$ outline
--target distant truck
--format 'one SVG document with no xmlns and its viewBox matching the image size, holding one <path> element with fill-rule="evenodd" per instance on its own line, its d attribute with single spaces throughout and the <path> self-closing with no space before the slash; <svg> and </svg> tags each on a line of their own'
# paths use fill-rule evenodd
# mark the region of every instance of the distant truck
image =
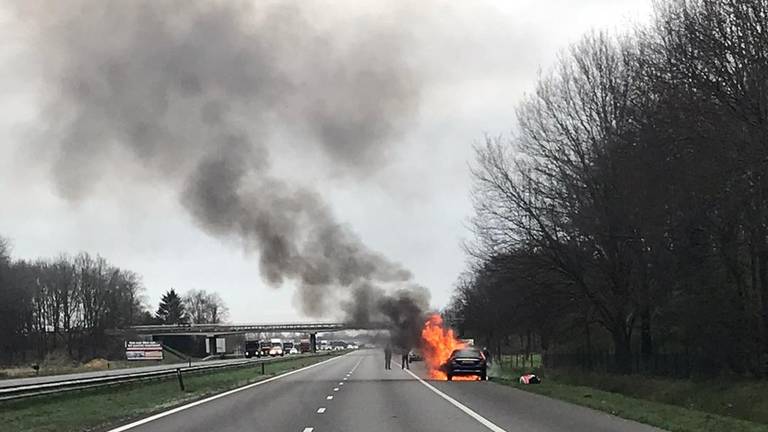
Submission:
<svg viewBox="0 0 768 432">
<path fill-rule="evenodd" d="M 256 357 L 260 357 L 262 353 L 261 349 L 261 345 L 259 340 L 246 340 L 244 350 L 246 358 Z"/>
</svg>

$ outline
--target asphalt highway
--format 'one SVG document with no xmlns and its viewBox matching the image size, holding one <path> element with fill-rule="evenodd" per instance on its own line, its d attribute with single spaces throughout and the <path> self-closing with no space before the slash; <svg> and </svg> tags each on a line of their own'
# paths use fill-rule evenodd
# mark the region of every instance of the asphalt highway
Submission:
<svg viewBox="0 0 768 432">
<path fill-rule="evenodd" d="M 424 371 L 422 362 L 413 363 L 411 374 L 398 368 L 384 370 L 382 353 L 372 350 L 362 350 L 328 360 L 312 367 L 203 401 L 114 429 L 110 432 L 161 432 L 182 431 L 191 432 L 294 431 L 300 432 L 349 431 L 383 432 L 404 431 L 444 432 L 448 431 L 485 432 L 651 432 L 660 430 L 578 406 L 532 394 L 491 382 L 445 382 L 423 381 Z"/>
</svg>

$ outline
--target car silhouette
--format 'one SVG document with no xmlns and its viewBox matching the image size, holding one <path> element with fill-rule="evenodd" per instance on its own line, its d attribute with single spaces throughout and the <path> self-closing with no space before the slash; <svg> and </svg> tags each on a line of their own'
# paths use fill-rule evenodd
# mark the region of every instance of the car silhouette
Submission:
<svg viewBox="0 0 768 432">
<path fill-rule="evenodd" d="M 451 355 L 442 368 L 450 382 L 454 376 L 476 375 L 482 380 L 487 380 L 487 363 L 485 358 L 481 351 L 475 348 L 470 347 L 452 351 Z"/>
</svg>

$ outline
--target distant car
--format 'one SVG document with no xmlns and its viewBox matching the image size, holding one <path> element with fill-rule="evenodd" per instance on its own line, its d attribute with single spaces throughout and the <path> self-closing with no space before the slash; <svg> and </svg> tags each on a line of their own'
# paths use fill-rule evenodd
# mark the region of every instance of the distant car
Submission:
<svg viewBox="0 0 768 432">
<path fill-rule="evenodd" d="M 423 360 L 423 357 L 421 351 L 417 349 L 414 349 L 409 352 L 408 357 L 409 355 L 409 361 L 413 362 L 414 361 L 419 361 Z"/>
<path fill-rule="evenodd" d="M 295 346 L 294 342 L 290 341 L 285 341 L 287 342 L 283 342 L 282 345 L 283 352 L 287 354 L 291 354 L 291 351 Z"/>
<path fill-rule="evenodd" d="M 293 354 L 298 354 L 301 352 L 296 348 L 294 347 L 290 349 L 288 354 L 295 355 Z"/>
<path fill-rule="evenodd" d="M 281 346 L 272 346 L 269 351 L 269 355 L 274 357 L 277 356 L 284 356 L 284 354 L 283 350 Z"/>
<path fill-rule="evenodd" d="M 461 375 L 476 375 L 482 380 L 487 380 L 487 365 L 486 360 L 482 353 L 479 349 L 470 347 L 452 351 L 451 355 L 442 368 L 450 382 L 454 376 Z"/>
</svg>

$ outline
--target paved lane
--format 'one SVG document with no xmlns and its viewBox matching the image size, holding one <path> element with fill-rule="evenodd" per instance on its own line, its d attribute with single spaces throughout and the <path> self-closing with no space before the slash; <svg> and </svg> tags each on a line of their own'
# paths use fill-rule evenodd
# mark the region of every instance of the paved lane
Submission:
<svg viewBox="0 0 768 432">
<path fill-rule="evenodd" d="M 436 392 L 415 377 L 424 373 L 422 363 L 415 363 L 413 375 L 398 369 L 383 370 L 383 357 L 378 351 L 358 351 L 328 361 L 317 366 L 186 409 L 130 429 L 134 432 L 156 432 L 187 431 L 191 432 L 292 431 L 302 432 L 347 431 L 385 432 L 402 431 L 444 432 L 449 431 L 484 432 L 588 432 L 659 432 L 653 428 L 566 403 L 531 394 L 490 382 L 429 382 Z"/>
<path fill-rule="evenodd" d="M 565 402 L 519 390 L 512 387 L 491 382 L 453 382 L 442 381 L 429 383 L 434 387 L 457 400 L 482 416 L 501 426 L 508 432 L 563 432 L 567 431 L 584 432 L 659 432 L 659 429 Z M 425 374 L 422 364 L 414 366 L 414 372 L 423 378 Z"/>
<path fill-rule="evenodd" d="M 424 385 L 402 370 L 393 362 L 393 369 L 388 371 L 383 369 L 383 355 L 373 351 L 356 352 L 354 357 L 360 358 L 359 366 L 349 378 L 343 390 L 333 402 L 323 417 L 317 419 L 315 432 L 328 431 L 382 432 L 403 431 L 442 432 L 450 431 L 487 432 L 485 427 L 437 396 Z"/>
<path fill-rule="evenodd" d="M 207 402 L 139 426 L 128 430 L 132 432 L 170 432 L 175 431 L 198 432 L 287 431 L 303 431 L 306 427 L 310 427 L 318 408 L 331 401 L 325 398 L 330 395 L 335 395 L 332 389 L 355 365 L 363 357 L 346 355 L 330 359 L 330 360 L 288 376 Z"/>
</svg>

